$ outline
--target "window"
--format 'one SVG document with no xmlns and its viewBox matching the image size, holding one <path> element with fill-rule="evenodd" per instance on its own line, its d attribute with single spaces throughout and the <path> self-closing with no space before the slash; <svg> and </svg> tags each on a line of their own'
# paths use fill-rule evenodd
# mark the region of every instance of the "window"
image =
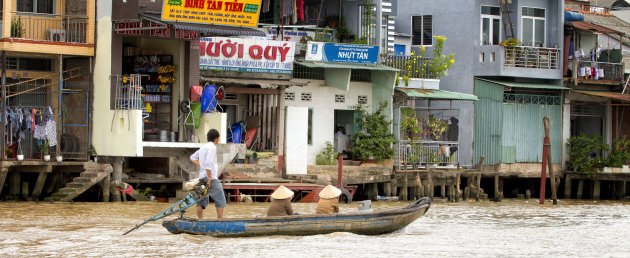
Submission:
<svg viewBox="0 0 630 258">
<path fill-rule="evenodd" d="M 311 93 L 301 93 L 301 100 L 304 101 L 311 101 L 312 97 Z"/>
<path fill-rule="evenodd" d="M 423 15 L 421 16 L 412 16 L 412 45 L 432 45 L 432 15 Z"/>
<path fill-rule="evenodd" d="M 307 135 L 308 133 L 307 139 L 307 143 L 308 145 L 312 145 L 313 143 L 313 110 L 314 109 L 310 108 L 308 110 L 308 130 Z"/>
<path fill-rule="evenodd" d="M 376 20 L 375 16 L 377 10 L 376 5 L 372 4 L 365 5 L 359 5 L 359 13 L 360 11 L 359 20 L 359 24 L 360 28 L 359 35 L 360 38 L 365 38 L 367 44 L 373 45 L 377 43 L 375 36 L 376 36 Z"/>
<path fill-rule="evenodd" d="M 481 6 L 481 45 L 498 45 L 500 42 L 501 36 L 500 32 L 501 24 L 500 8 L 493 6 Z"/>
<path fill-rule="evenodd" d="M 295 99 L 295 93 L 293 92 L 285 92 L 285 100 L 290 101 L 296 100 Z"/>
<path fill-rule="evenodd" d="M 366 104 L 368 100 L 368 96 L 364 95 L 359 95 L 358 98 L 358 103 L 362 104 Z"/>
<path fill-rule="evenodd" d="M 545 14 L 545 9 L 524 7 L 522 9 L 522 21 L 521 38 L 524 45 L 542 47 L 545 43 L 545 29 L 546 25 Z"/>
<path fill-rule="evenodd" d="M 345 103 L 345 95 L 343 94 L 335 94 L 335 102 L 338 103 Z"/>
<path fill-rule="evenodd" d="M 25 12 L 44 13 L 53 14 L 54 12 L 54 0 L 17 0 L 17 10 L 21 12 Z"/>
</svg>

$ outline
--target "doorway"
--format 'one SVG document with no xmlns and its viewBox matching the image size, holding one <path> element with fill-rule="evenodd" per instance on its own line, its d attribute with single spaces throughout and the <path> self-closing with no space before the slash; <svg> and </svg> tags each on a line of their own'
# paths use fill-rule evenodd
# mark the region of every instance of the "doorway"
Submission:
<svg viewBox="0 0 630 258">
<path fill-rule="evenodd" d="M 344 159 L 349 158 L 350 147 L 350 143 L 354 132 L 359 131 L 358 126 L 355 121 L 355 112 L 352 110 L 334 110 L 334 126 L 333 130 L 334 136 L 334 143 L 333 145 L 336 152 L 344 155 Z"/>
</svg>

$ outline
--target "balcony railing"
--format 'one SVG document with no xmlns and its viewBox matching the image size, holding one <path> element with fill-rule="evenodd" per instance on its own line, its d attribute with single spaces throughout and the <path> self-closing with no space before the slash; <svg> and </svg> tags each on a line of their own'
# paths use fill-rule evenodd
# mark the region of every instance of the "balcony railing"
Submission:
<svg viewBox="0 0 630 258">
<path fill-rule="evenodd" d="M 402 140 L 398 142 L 398 151 L 399 169 L 416 169 L 421 166 L 434 165 L 445 166 L 458 164 L 458 142 L 442 141 L 416 141 Z"/>
<path fill-rule="evenodd" d="M 580 61 L 577 66 L 573 66 L 572 62 L 570 63 L 571 67 L 576 67 L 577 71 L 576 78 L 580 81 L 591 81 L 595 82 L 600 81 L 612 81 L 621 83 L 624 79 L 624 69 L 623 64 L 619 63 L 600 62 L 592 61 Z M 586 74 L 586 69 L 584 69 L 583 75 L 580 70 L 587 67 L 594 68 L 603 70 L 603 77 L 599 76 L 602 74 L 598 74 L 596 77 L 593 73 L 589 74 Z"/>
<path fill-rule="evenodd" d="M 523 68 L 546 69 L 559 69 L 560 59 L 560 49 L 554 48 L 528 47 L 526 46 L 504 46 L 504 67 L 518 67 Z"/>
<path fill-rule="evenodd" d="M 433 73 L 429 72 L 429 70 L 431 59 L 425 57 L 421 58 L 412 56 L 392 55 L 388 55 L 383 59 L 383 64 L 390 67 L 400 69 L 400 76 L 408 76 L 411 78 L 435 79 L 438 77 Z"/>
<path fill-rule="evenodd" d="M 60 15 L 33 13 L 13 12 L 11 23 L 11 38 L 20 38 L 29 40 L 62 42 L 77 43 L 86 43 L 86 37 L 88 21 L 87 17 L 79 16 Z"/>
</svg>

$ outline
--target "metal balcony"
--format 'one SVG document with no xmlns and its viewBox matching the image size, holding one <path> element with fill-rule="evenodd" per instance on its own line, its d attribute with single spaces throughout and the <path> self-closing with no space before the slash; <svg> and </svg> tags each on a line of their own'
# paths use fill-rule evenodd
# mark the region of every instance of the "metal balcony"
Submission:
<svg viewBox="0 0 630 258">
<path fill-rule="evenodd" d="M 74 43 L 86 43 L 86 37 L 88 22 L 88 17 L 84 16 L 77 16 L 33 13 L 17 12 L 13 12 L 11 23 L 11 38 L 16 38 L 39 41 L 63 42 Z"/>
<path fill-rule="evenodd" d="M 532 68 L 537 69 L 559 69 L 560 61 L 560 49 L 556 48 L 531 47 L 525 46 L 503 46 L 504 58 L 503 66 L 506 67 Z"/>
</svg>

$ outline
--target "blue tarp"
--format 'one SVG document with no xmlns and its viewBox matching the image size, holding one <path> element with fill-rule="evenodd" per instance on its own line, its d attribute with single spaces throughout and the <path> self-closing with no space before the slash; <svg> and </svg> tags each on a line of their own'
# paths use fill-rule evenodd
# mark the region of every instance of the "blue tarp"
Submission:
<svg viewBox="0 0 630 258">
<path fill-rule="evenodd" d="M 580 13 L 576 12 L 569 11 L 565 11 L 564 13 L 565 21 L 584 21 L 584 15 Z"/>
</svg>

